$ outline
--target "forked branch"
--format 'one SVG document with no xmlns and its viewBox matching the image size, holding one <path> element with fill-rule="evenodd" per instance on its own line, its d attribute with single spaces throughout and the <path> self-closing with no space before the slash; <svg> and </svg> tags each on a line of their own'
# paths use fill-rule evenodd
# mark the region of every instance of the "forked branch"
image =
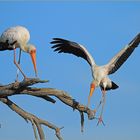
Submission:
<svg viewBox="0 0 140 140">
<path fill-rule="evenodd" d="M 62 129 L 57 127 L 53 124 L 52 124 L 49 122 L 45 120 L 43 120 L 39 118 L 32 114 L 25 111 L 10 100 L 6 97 L 4 98 L 0 98 L 0 101 L 7 105 L 8 107 L 14 111 L 28 122 L 29 120 L 32 124 L 35 136 L 35 139 L 38 140 L 38 138 L 36 130 L 37 129 L 39 136 L 40 140 L 45 140 L 45 136 L 43 130 L 41 126 L 42 125 L 48 126 L 50 128 L 55 130 L 55 133 L 57 137 L 59 140 L 63 140 L 60 134 L 60 129 Z"/>
<path fill-rule="evenodd" d="M 56 89 L 52 88 L 39 88 L 29 87 L 31 86 L 38 83 L 45 83 L 49 81 L 37 79 L 33 78 L 35 79 L 27 79 L 21 82 L 16 82 L 11 84 L 5 85 L 1 85 L 0 88 L 0 101 L 7 105 L 13 110 L 17 113 L 27 121 L 29 120 L 32 124 L 36 140 L 38 139 L 37 136 L 36 130 L 37 128 L 40 140 L 44 140 L 45 138 L 41 125 L 45 125 L 52 129 L 54 129 L 57 137 L 60 140 L 62 140 L 62 138 L 60 134 L 60 129 L 62 128 L 59 128 L 52 124 L 46 121 L 39 118 L 34 115 L 27 112 L 22 109 L 10 100 L 8 98 L 9 96 L 18 95 L 22 95 L 24 94 L 33 96 L 41 98 L 46 100 L 52 103 L 53 103 L 57 102 L 51 97 L 55 96 L 56 97 L 65 104 L 69 106 L 74 110 L 78 110 L 80 112 L 81 120 L 81 131 L 83 131 L 84 121 L 84 113 L 87 114 L 88 118 L 91 119 L 95 119 L 95 112 L 87 107 L 81 104 L 74 99 L 67 93 L 61 90 Z"/>
</svg>

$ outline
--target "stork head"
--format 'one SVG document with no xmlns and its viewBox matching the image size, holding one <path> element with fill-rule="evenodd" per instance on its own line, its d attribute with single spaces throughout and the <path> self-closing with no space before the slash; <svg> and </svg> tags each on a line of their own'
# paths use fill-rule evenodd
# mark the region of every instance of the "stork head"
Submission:
<svg viewBox="0 0 140 140">
<path fill-rule="evenodd" d="M 34 68 L 35 74 L 37 78 L 37 73 L 36 60 L 36 49 L 34 45 L 28 44 L 28 48 L 27 46 L 28 50 L 27 52 L 30 54 Z"/>
</svg>

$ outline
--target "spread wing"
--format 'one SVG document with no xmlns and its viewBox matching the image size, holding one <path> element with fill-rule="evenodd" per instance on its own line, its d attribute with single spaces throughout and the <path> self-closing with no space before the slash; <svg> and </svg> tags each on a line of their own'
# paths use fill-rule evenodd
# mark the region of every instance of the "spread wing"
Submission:
<svg viewBox="0 0 140 140">
<path fill-rule="evenodd" d="M 61 52 L 66 53 L 72 54 L 78 57 L 80 57 L 84 59 L 88 62 L 90 66 L 94 66 L 95 64 L 95 62 L 90 54 L 86 49 L 85 47 L 75 42 L 74 42 L 60 38 L 53 38 L 53 42 L 52 40 L 51 44 L 55 44 L 51 47 L 55 50 L 53 51 L 57 51 L 59 53 L 63 53 Z"/>
<path fill-rule="evenodd" d="M 117 55 L 112 58 L 110 62 L 106 65 L 108 72 L 108 74 L 112 74 L 116 72 L 124 63 L 132 53 L 135 49 L 137 46 L 138 48 L 138 46 L 140 42 L 140 32 L 129 44 L 120 51 Z"/>
</svg>

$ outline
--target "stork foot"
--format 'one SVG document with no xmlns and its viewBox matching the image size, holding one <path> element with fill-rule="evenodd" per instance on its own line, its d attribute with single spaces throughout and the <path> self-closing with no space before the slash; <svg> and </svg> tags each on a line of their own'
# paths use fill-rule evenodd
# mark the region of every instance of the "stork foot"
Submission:
<svg viewBox="0 0 140 140">
<path fill-rule="evenodd" d="M 105 124 L 101 116 L 98 118 L 98 121 L 97 126 L 102 123 L 105 127 Z"/>
<path fill-rule="evenodd" d="M 34 80 L 38 79 L 39 81 L 39 78 L 34 78 L 24 77 L 23 81 L 27 81 Z"/>
<path fill-rule="evenodd" d="M 15 82 L 19 82 L 18 77 L 16 77 Z"/>
<path fill-rule="evenodd" d="M 25 77 L 24 77 L 23 81 L 28 81 L 32 78 Z"/>
<path fill-rule="evenodd" d="M 17 78 L 15 81 L 16 82 L 14 83 L 19 82 Z"/>
<path fill-rule="evenodd" d="M 32 78 L 24 77 L 23 81 L 28 81 L 32 79 L 38 79 L 36 78 Z M 17 79 L 16 77 L 15 82 L 19 82 L 18 77 Z"/>
</svg>

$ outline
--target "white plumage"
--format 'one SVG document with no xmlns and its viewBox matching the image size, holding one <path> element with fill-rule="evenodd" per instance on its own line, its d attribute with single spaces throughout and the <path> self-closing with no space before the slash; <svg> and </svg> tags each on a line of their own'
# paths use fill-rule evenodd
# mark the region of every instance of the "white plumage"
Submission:
<svg viewBox="0 0 140 140">
<path fill-rule="evenodd" d="M 29 31 L 24 27 L 20 26 L 15 26 L 17 27 L 11 27 L 7 29 L 3 32 L 1 36 L 0 41 L 5 42 L 7 40 L 9 40 L 9 43 L 11 43 L 16 40 L 18 40 L 18 42 L 23 43 L 27 43 L 29 41 L 30 37 Z"/>
<path fill-rule="evenodd" d="M 28 42 L 30 38 L 30 34 L 27 28 L 26 28 L 22 26 L 14 26 L 16 27 L 11 27 L 5 30 L 1 35 L 0 40 L 0 46 L 2 51 L 2 49 L 5 50 L 14 50 L 14 62 L 15 64 L 21 72 L 24 77 L 25 78 L 26 78 L 25 74 L 24 74 L 19 65 L 16 61 L 16 54 L 15 50 L 16 48 L 20 48 L 19 62 L 20 64 L 21 51 L 23 51 L 30 54 L 31 56 L 34 67 L 34 69 L 37 77 L 36 59 L 36 49 L 34 45 L 30 44 L 28 44 Z"/>
<path fill-rule="evenodd" d="M 75 42 L 67 40 L 60 38 L 54 38 L 51 44 L 55 44 L 51 47 L 56 51 L 59 53 L 69 53 L 82 58 L 86 60 L 88 63 L 90 65 L 93 78 L 93 80 L 91 84 L 89 97 L 88 98 L 88 105 L 89 107 L 90 99 L 96 87 L 100 87 L 103 94 L 102 93 L 102 98 L 99 104 L 95 110 L 93 111 L 97 112 L 96 111 L 102 103 L 102 107 L 98 123 L 103 122 L 102 119 L 103 107 L 104 109 L 106 91 L 111 89 L 115 89 L 119 86 L 112 81 L 111 81 L 108 75 L 115 73 L 124 63 L 132 53 L 139 44 L 140 42 L 140 32 L 133 40 L 116 55 L 114 56 L 108 64 L 101 66 L 96 65 L 96 64 L 90 53 L 89 53 L 85 47 Z"/>
</svg>

